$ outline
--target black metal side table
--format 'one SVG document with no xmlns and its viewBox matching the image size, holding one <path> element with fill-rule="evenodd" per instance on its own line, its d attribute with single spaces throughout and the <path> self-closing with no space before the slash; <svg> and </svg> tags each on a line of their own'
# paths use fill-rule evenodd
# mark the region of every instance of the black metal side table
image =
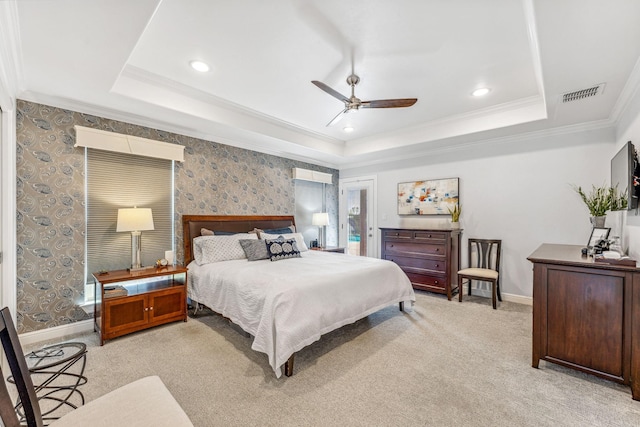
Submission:
<svg viewBox="0 0 640 427">
<path fill-rule="evenodd" d="M 84 374 L 86 363 L 86 344 L 78 342 L 69 342 L 50 346 L 28 353 L 25 357 L 41 408 L 43 420 L 48 421 L 58 419 L 62 414 L 55 416 L 54 412 L 65 405 L 75 409 L 79 406 L 84 405 L 84 396 L 78 387 L 87 383 L 87 378 Z M 21 402 L 18 400 L 15 407 L 18 414 L 24 419 Z M 78 405 L 71 401 L 76 394 L 80 401 Z M 14 383 L 13 377 L 8 377 L 6 381 Z"/>
</svg>

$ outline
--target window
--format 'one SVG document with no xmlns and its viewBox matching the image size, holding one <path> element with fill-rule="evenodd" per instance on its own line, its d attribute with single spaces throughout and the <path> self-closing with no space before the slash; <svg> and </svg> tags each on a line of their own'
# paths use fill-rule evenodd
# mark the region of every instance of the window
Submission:
<svg viewBox="0 0 640 427">
<path fill-rule="evenodd" d="M 87 148 L 86 153 L 86 214 L 87 218 L 86 251 L 86 272 L 85 302 L 93 301 L 93 282 L 92 273 L 102 270 L 112 270 L 128 268 L 131 264 L 131 234 L 127 232 L 116 232 L 117 209 L 136 207 L 153 209 L 154 230 L 142 232 L 141 242 L 141 255 L 143 267 L 154 264 L 157 259 L 163 258 L 165 250 L 173 250 L 173 160 L 168 160 Z"/>
</svg>

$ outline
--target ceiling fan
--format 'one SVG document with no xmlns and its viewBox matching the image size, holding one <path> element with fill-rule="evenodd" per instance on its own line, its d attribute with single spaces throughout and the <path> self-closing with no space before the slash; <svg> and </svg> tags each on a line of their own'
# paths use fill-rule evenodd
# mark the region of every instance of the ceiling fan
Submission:
<svg viewBox="0 0 640 427">
<path fill-rule="evenodd" d="M 330 126 L 338 122 L 347 112 L 357 111 L 361 108 L 391 108 L 408 107 L 413 105 L 417 102 L 417 98 L 393 99 L 382 100 L 362 101 L 354 95 L 355 87 L 361 79 L 356 75 L 352 73 L 346 80 L 351 87 L 351 97 L 349 98 L 341 94 L 327 85 L 319 81 L 312 81 L 312 83 L 322 90 L 345 103 L 345 108 L 329 122 L 326 126 Z"/>
</svg>

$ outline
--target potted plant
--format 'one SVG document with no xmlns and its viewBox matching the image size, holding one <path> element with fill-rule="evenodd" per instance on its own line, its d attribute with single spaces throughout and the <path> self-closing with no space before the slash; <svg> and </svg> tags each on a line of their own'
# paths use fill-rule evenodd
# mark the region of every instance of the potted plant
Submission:
<svg viewBox="0 0 640 427">
<path fill-rule="evenodd" d="M 452 209 L 448 207 L 448 211 L 451 215 L 451 222 L 452 228 L 459 228 L 459 220 L 461 213 L 461 206 L 460 204 L 456 204 Z"/>
<path fill-rule="evenodd" d="M 604 227 L 606 216 L 606 212 L 611 209 L 613 192 L 611 187 L 602 186 L 598 187 L 592 185 L 591 191 L 587 194 L 580 186 L 576 187 L 574 185 L 574 189 L 579 195 L 589 210 L 591 216 L 591 222 L 594 227 Z"/>
</svg>

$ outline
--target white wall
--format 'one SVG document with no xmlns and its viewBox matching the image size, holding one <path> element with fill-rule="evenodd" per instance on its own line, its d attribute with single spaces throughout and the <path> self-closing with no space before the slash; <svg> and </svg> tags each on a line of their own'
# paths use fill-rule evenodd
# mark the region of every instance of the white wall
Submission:
<svg viewBox="0 0 640 427">
<path fill-rule="evenodd" d="M 628 141 L 632 141 L 637 151 L 640 150 L 640 92 L 635 94 L 635 97 L 631 100 L 619 122 L 617 129 L 615 150 L 611 153 L 612 157 L 622 145 Z M 637 210 L 625 212 L 622 221 L 625 224 L 623 236 L 623 246 L 628 247 L 628 255 L 633 259 L 640 260 L 640 216 Z"/>
<path fill-rule="evenodd" d="M 406 181 L 455 177 L 460 177 L 460 199 L 462 206 L 461 224 L 463 229 L 463 265 L 466 265 L 467 237 L 503 239 L 502 277 L 501 286 L 503 293 L 528 297 L 532 296 L 532 265 L 526 258 L 542 243 L 554 243 L 586 245 L 590 233 L 589 212 L 570 185 L 574 184 L 590 188 L 592 184 L 601 185 L 609 182 L 609 162 L 615 151 L 615 135 L 612 128 L 597 131 L 551 136 L 532 137 L 500 144 L 471 146 L 462 151 L 443 153 L 401 164 L 375 166 L 341 170 L 341 178 L 363 175 L 378 174 L 378 227 L 420 227 L 439 222 L 446 222 L 449 218 L 405 216 L 397 215 L 397 183 Z"/>
</svg>

